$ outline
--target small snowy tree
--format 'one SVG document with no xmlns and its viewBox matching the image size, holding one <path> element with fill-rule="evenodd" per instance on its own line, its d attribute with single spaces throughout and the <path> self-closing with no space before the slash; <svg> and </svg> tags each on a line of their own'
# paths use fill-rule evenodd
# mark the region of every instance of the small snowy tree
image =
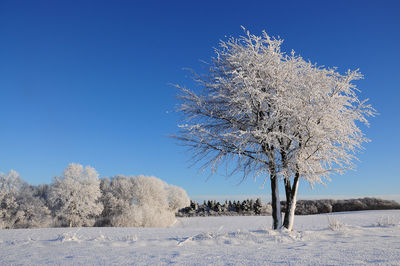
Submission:
<svg viewBox="0 0 400 266">
<path fill-rule="evenodd" d="M 62 225 L 66 225 L 71 227 L 88 226 L 93 226 L 95 219 L 102 211 L 104 206 L 98 201 L 101 195 L 100 188 L 100 181 L 98 178 L 98 174 L 94 168 L 88 166 L 84 169 L 82 165 L 71 163 L 64 171 L 62 177 L 56 177 L 50 189 L 49 201 L 51 202 L 56 218 L 60 221 Z"/>
<path fill-rule="evenodd" d="M 358 71 L 348 71 L 344 76 L 337 73 L 335 68 L 326 69 L 307 62 L 293 52 L 289 56 L 280 51 L 282 40 L 269 37 L 264 31 L 262 36 L 255 36 L 246 31 L 246 35 L 237 39 L 233 38 L 220 42 L 220 49 L 214 49 L 217 55 L 212 61 L 205 76 L 194 74 L 194 78 L 201 88 L 197 92 L 179 86 L 181 103 L 177 110 L 185 116 L 177 138 L 193 150 L 195 159 L 200 160 L 205 159 L 205 167 L 210 166 L 214 173 L 225 162 L 234 162 L 232 174 L 241 170 L 245 179 L 251 172 L 255 177 L 261 175 L 271 180 L 273 229 L 278 229 L 282 226 L 278 184 L 279 178 L 284 180 L 287 203 L 284 226 L 291 230 L 293 225 L 293 220 L 299 178 L 304 178 L 312 184 L 329 178 L 329 174 L 352 168 L 352 160 L 363 142 L 368 141 L 354 122 L 367 123 L 366 116 L 375 114 L 373 108 L 357 98 L 357 87 L 351 82 L 362 77 Z"/>
</svg>

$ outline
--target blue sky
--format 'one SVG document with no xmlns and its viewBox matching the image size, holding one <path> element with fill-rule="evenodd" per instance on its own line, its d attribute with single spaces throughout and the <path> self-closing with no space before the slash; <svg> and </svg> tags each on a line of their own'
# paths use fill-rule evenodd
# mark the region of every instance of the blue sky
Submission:
<svg viewBox="0 0 400 266">
<path fill-rule="evenodd" d="M 362 91 L 360 98 L 368 98 L 381 115 L 372 119 L 370 128 L 361 127 L 372 142 L 365 145 L 366 150 L 359 156 L 358 169 L 340 176 L 334 176 L 327 186 L 316 186 L 313 191 L 306 183 L 301 183 L 300 195 L 352 195 L 356 196 L 400 194 L 399 153 L 400 120 L 399 116 L 400 52 L 400 1 L 277 1 L 6 1 L 2 0 L 0 7 L 0 173 L 15 169 L 29 184 L 49 183 L 71 162 L 93 166 L 102 176 L 152 174 L 168 182 L 183 187 L 192 198 L 204 195 L 256 195 L 269 194 L 269 185 L 261 189 L 261 179 L 256 182 L 250 179 L 239 185 L 240 175 L 228 179 L 221 174 L 210 177 L 196 166 L 190 168 L 190 153 L 167 136 L 177 131 L 178 115 L 173 112 L 177 103 L 176 89 L 168 84 L 174 83 L 189 86 L 193 84 L 183 68 L 192 68 L 201 72 L 203 68 L 201 60 L 209 61 L 220 38 L 242 35 L 241 24 L 257 35 L 264 29 L 271 35 L 283 38 L 286 51 L 293 49 L 307 59 L 320 65 L 337 66 L 342 73 L 348 69 L 360 68 L 366 79 L 356 83 Z"/>
</svg>

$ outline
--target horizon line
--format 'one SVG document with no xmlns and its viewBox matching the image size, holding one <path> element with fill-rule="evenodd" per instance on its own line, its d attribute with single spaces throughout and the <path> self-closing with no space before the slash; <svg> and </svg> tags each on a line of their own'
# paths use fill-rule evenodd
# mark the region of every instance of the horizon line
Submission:
<svg viewBox="0 0 400 266">
<path fill-rule="evenodd" d="M 264 195 L 256 194 L 247 194 L 245 195 L 189 195 L 190 200 L 199 203 L 203 203 L 203 201 L 214 200 L 218 202 L 223 202 L 231 200 L 238 200 L 242 201 L 248 199 L 254 199 L 261 198 L 262 202 L 271 202 L 271 194 L 262 194 Z M 358 195 L 326 195 L 320 194 L 322 195 L 299 195 L 297 200 L 317 200 L 328 199 L 339 200 L 354 199 L 370 197 L 371 198 L 378 198 L 386 200 L 393 200 L 400 203 L 400 194 L 390 194 Z M 285 200 L 283 197 L 281 200 Z"/>
</svg>

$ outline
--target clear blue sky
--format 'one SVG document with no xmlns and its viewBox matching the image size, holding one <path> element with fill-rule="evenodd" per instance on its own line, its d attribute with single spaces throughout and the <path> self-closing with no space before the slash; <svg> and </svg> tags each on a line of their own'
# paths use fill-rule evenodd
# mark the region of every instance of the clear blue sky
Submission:
<svg viewBox="0 0 400 266">
<path fill-rule="evenodd" d="M 358 170 L 334 177 L 327 187 L 318 186 L 312 191 L 306 183 L 301 184 L 300 195 L 371 195 L 400 194 L 399 154 L 400 118 L 399 104 L 400 96 L 400 1 L 12 1 L 2 0 L 0 4 L 0 172 L 7 172 L 11 169 L 18 171 L 25 180 L 32 184 L 48 183 L 71 162 L 94 166 L 102 176 L 146 174 L 157 176 L 169 183 L 183 187 L 193 197 L 201 195 L 235 195 L 270 194 L 268 185 L 263 191 L 259 187 L 261 182 L 246 181 L 238 186 L 239 176 L 227 180 L 223 175 L 216 175 L 207 180 L 208 174 L 199 172 L 198 166 L 190 168 L 190 154 L 166 135 L 175 133 L 178 116 L 173 111 L 177 102 L 175 98 L 177 91 L 169 83 L 192 84 L 183 68 L 188 67 L 202 71 L 200 60 L 209 60 L 220 38 L 242 35 L 241 24 L 257 35 L 264 29 L 271 35 L 283 38 L 286 51 L 293 49 L 305 58 L 322 65 L 337 66 L 342 73 L 348 69 L 359 68 L 366 78 L 357 83 L 362 91 L 360 98 L 368 98 L 381 115 L 371 120 L 371 127 L 363 129 L 372 142 L 365 145 L 366 150 L 359 156 Z"/>
</svg>

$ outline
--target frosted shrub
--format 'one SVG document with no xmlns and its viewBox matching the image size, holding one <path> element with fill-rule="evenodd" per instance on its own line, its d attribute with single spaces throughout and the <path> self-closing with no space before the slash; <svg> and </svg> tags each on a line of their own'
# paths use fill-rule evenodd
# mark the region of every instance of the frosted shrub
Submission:
<svg viewBox="0 0 400 266">
<path fill-rule="evenodd" d="M 185 190 L 176 186 L 171 185 L 167 187 L 168 196 L 169 208 L 169 209 L 175 212 L 181 209 L 190 205 L 190 200 Z"/>
<path fill-rule="evenodd" d="M 334 231 L 338 231 L 343 229 L 345 225 L 339 221 L 339 220 L 332 216 L 327 216 L 328 221 L 328 225 L 330 229 Z"/>
<path fill-rule="evenodd" d="M 118 226 L 141 227 L 166 227 L 170 226 L 174 224 L 176 220 L 175 213 L 166 208 L 155 207 L 155 206 L 144 204 L 146 205 L 132 205 L 128 212 L 124 213 L 125 215 L 119 217 L 114 221 L 120 224 L 116 225 Z"/>
<path fill-rule="evenodd" d="M 189 199 L 185 191 L 178 187 L 169 185 L 156 177 L 147 177 L 142 175 L 137 177 L 132 177 L 118 176 L 110 179 L 103 179 L 102 184 L 103 195 L 102 200 L 105 207 L 103 213 L 104 224 L 107 225 L 122 227 L 167 227 L 172 225 L 176 222 L 175 213 L 178 209 L 188 206 L 190 203 Z"/>
<path fill-rule="evenodd" d="M 386 217 L 383 216 L 379 218 L 376 225 L 380 227 L 392 227 L 398 225 L 398 224 L 393 217 L 386 216 Z"/>
</svg>

